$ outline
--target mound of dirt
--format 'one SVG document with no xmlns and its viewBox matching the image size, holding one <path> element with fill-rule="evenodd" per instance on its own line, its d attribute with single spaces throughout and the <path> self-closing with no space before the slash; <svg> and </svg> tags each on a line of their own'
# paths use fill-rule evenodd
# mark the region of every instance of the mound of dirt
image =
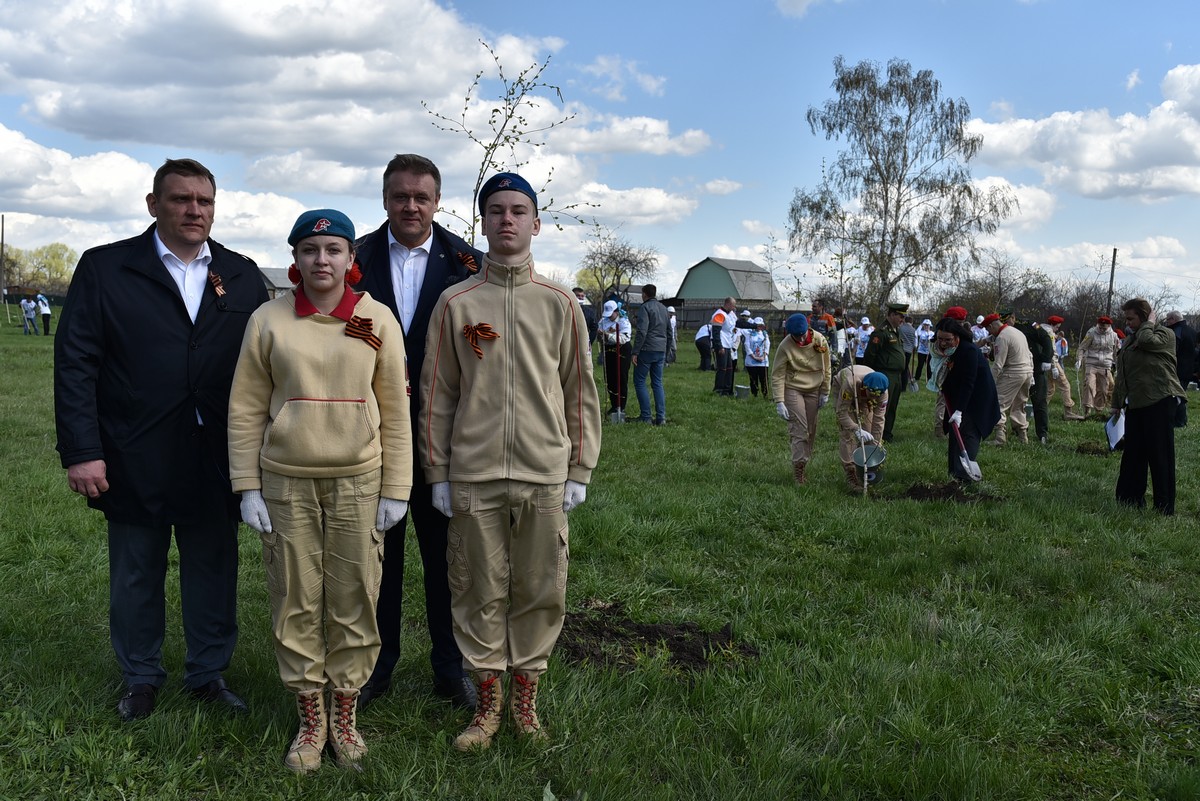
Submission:
<svg viewBox="0 0 1200 801">
<path fill-rule="evenodd" d="M 937 500 L 945 500 L 963 503 L 976 503 L 986 500 L 997 500 L 996 496 L 978 487 L 968 490 L 968 485 L 953 481 L 942 483 L 917 482 L 911 485 L 901 496 L 905 498 L 922 501 Z"/>
<path fill-rule="evenodd" d="M 591 664 L 630 670 L 642 655 L 657 655 L 665 649 L 668 663 L 683 670 L 700 671 L 713 667 L 715 656 L 732 654 L 739 657 L 758 657 L 758 650 L 749 644 L 734 642 L 731 624 L 727 624 L 718 632 L 706 633 L 694 622 L 670 623 L 638 623 L 628 618 L 622 603 L 589 599 L 582 604 L 582 610 L 567 615 L 556 649 L 564 659 L 573 664 Z"/>
<path fill-rule="evenodd" d="M 1091 441 L 1086 441 L 1079 444 L 1076 448 L 1076 452 L 1080 454 L 1090 455 L 1107 456 L 1111 453 L 1106 443 Z"/>
</svg>

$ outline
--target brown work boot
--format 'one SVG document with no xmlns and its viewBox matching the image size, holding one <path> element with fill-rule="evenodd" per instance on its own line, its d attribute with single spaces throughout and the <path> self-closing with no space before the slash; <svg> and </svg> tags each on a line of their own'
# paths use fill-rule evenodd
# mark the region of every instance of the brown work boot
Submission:
<svg viewBox="0 0 1200 801">
<path fill-rule="evenodd" d="M 1075 421 L 1084 420 L 1086 416 L 1078 414 L 1073 407 L 1064 408 L 1064 420 L 1071 421 Z"/>
<path fill-rule="evenodd" d="M 367 753 L 368 749 L 356 727 L 356 714 L 359 689 L 335 688 L 333 692 L 329 723 L 329 740 L 339 765 L 346 767 L 354 765 Z"/>
<path fill-rule="evenodd" d="M 1021 444 L 1028 444 L 1027 429 L 1017 429 L 1016 432 L 1017 437 L 1017 441 Z"/>
<path fill-rule="evenodd" d="M 802 485 L 806 484 L 806 461 L 795 461 L 793 464 L 794 478 L 797 485 Z"/>
<path fill-rule="evenodd" d="M 853 491 L 862 491 L 863 485 L 853 464 L 843 464 L 843 467 L 848 486 Z"/>
<path fill-rule="evenodd" d="M 468 751 L 475 748 L 484 749 L 488 748 L 501 724 L 503 703 L 503 688 L 500 674 L 494 671 L 477 671 L 475 675 L 477 687 L 477 703 L 472 721 L 466 729 L 457 736 L 453 742 L 453 748 L 462 751 Z"/>
<path fill-rule="evenodd" d="M 323 750 L 327 741 L 327 723 L 324 694 L 322 689 L 296 693 L 296 697 L 300 723 L 299 731 L 291 744 L 284 760 L 286 767 L 298 773 L 306 773 L 316 769 L 320 766 Z"/>
<path fill-rule="evenodd" d="M 542 729 L 538 716 L 536 705 L 538 689 L 538 674 L 530 671 L 516 671 L 513 675 L 513 682 L 511 687 L 510 708 L 511 717 L 518 735 L 537 741 L 546 739 L 547 735 Z"/>
</svg>

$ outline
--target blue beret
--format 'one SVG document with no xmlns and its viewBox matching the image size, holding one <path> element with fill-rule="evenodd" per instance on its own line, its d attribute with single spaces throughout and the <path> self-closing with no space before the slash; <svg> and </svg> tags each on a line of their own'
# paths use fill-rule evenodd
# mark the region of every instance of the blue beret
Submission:
<svg viewBox="0 0 1200 801">
<path fill-rule="evenodd" d="M 487 200 L 494 192 L 509 190 L 523 193 L 531 199 L 535 215 L 538 209 L 536 193 L 525 179 L 516 173 L 507 172 L 496 174 L 485 183 L 480 191 L 478 198 L 480 214 L 483 215 Z"/>
<path fill-rule="evenodd" d="M 785 326 L 787 333 L 794 336 L 802 336 L 808 331 L 809 325 L 807 317 L 803 314 L 797 313 L 791 315 L 786 321 Z"/>
<path fill-rule="evenodd" d="M 889 385 L 888 377 L 883 372 L 873 372 L 864 377 L 863 382 L 863 386 L 870 390 L 879 391 L 887 390 Z"/>
<path fill-rule="evenodd" d="M 311 236 L 322 235 L 340 236 L 353 243 L 355 239 L 355 229 L 349 218 L 341 212 L 333 209 L 318 209 L 304 212 L 298 217 L 288 238 L 289 245 L 294 246 L 303 239 Z"/>
</svg>

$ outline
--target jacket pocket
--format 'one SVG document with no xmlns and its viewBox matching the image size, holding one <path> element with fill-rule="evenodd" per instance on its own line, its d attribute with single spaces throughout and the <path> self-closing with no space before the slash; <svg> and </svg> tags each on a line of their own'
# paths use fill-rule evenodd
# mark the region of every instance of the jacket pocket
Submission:
<svg viewBox="0 0 1200 801">
<path fill-rule="evenodd" d="M 286 401 L 272 422 L 262 454 L 263 458 L 275 463 L 300 468 L 354 467 L 374 457 L 375 431 L 369 419 L 366 400 L 362 399 L 337 399 L 293 398 Z"/>
</svg>

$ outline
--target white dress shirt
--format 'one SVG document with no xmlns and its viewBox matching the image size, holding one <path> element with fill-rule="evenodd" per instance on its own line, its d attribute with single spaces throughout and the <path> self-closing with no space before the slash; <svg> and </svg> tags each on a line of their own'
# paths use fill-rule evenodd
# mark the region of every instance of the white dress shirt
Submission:
<svg viewBox="0 0 1200 801">
<path fill-rule="evenodd" d="M 212 257 L 207 240 L 203 243 L 195 259 L 186 264 L 164 245 L 155 228 L 154 241 L 159 257 L 178 288 L 191 320 L 195 323 L 208 275 Z"/>
<path fill-rule="evenodd" d="M 410 249 L 396 241 L 389 227 L 388 235 L 392 285 L 403 330 L 408 333 L 418 304 L 425 275 L 432 241 L 432 228 L 428 238 L 421 244 L 414 248 Z"/>
</svg>

